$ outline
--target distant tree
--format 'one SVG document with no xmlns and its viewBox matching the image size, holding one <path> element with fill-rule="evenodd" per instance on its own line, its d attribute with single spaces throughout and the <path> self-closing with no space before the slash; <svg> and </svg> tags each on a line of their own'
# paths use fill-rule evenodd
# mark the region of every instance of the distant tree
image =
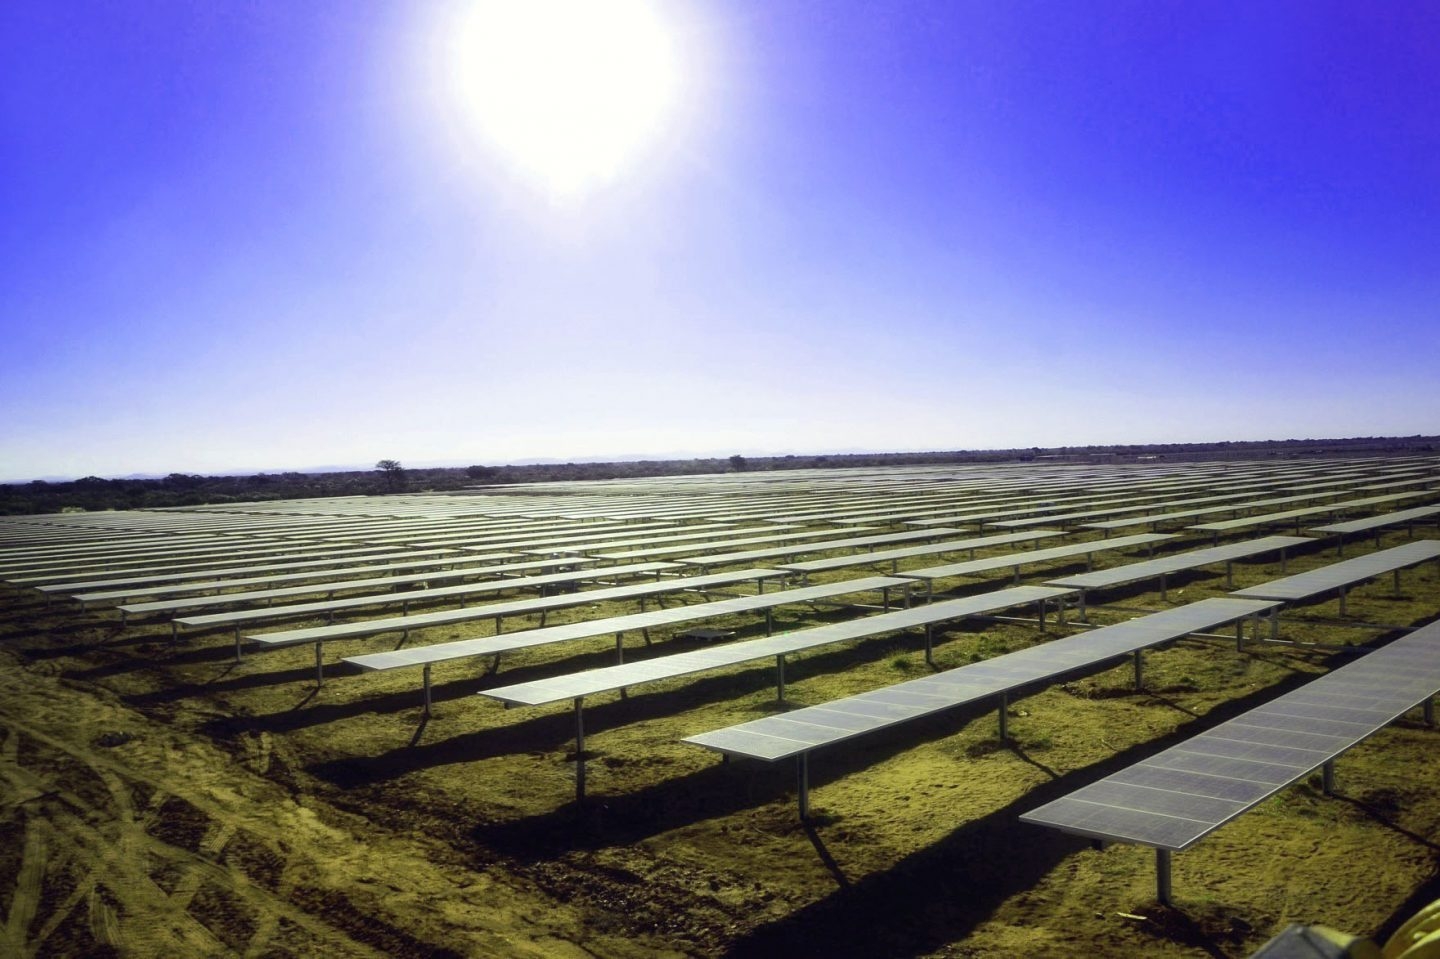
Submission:
<svg viewBox="0 0 1440 959">
<path fill-rule="evenodd" d="M 736 454 L 729 457 L 729 463 L 731 470 L 739 472 L 747 470 L 748 464 L 744 456 Z"/>
<path fill-rule="evenodd" d="M 406 475 L 404 469 L 399 461 L 392 459 L 383 459 L 377 462 L 376 467 L 385 479 L 387 491 L 394 492 L 404 487 Z"/>
<path fill-rule="evenodd" d="M 498 472 L 497 468 L 480 465 L 473 465 L 465 468 L 465 473 L 468 478 L 476 480 L 487 480 L 493 478 Z"/>
</svg>

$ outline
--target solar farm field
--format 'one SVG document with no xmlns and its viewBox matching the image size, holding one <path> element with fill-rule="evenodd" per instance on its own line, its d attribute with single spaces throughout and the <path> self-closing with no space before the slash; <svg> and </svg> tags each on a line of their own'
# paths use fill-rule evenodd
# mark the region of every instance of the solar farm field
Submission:
<svg viewBox="0 0 1440 959">
<path fill-rule="evenodd" d="M 702 477 L 478 487 L 472 491 L 0 518 L 0 956 L 1247 956 L 1290 923 L 1320 923 L 1381 941 L 1420 905 L 1440 896 L 1440 782 L 1426 628 L 1440 617 L 1440 457 L 999 465 L 733 473 Z M 1164 823 L 1216 812 L 1180 849 L 1095 825 L 1137 815 L 1119 800 L 1082 807 L 1082 828 L 1056 828 L 1020 817 L 1084 802 L 1192 747 L 1265 724 L 1281 698 L 1321 712 L 1283 745 L 1224 756 L 1270 785 L 1227 807 L 1160 782 Z M 1385 655 L 1403 666 L 1364 671 L 1367 694 L 1400 705 L 1383 715 L 1340 688 L 1345 668 L 1403 640 Z M 1353 719 L 1353 743 L 1323 735 Z"/>
</svg>

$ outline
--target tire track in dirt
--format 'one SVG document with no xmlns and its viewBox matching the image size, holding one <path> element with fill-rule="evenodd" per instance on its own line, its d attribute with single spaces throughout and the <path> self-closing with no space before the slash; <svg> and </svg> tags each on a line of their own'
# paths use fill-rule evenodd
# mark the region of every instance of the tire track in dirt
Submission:
<svg viewBox="0 0 1440 959">
<path fill-rule="evenodd" d="M 38 674 L 0 651 L 0 821 L 13 848 L 3 871 L 28 876 L 20 911 L 0 912 L 1 956 L 80 955 L 109 950 L 138 955 L 330 956 L 334 959 L 453 955 L 557 956 L 583 954 L 575 944 L 584 932 L 570 913 L 508 883 L 435 864 L 428 844 L 370 827 L 367 821 L 317 802 L 304 787 L 284 742 L 265 735 L 242 744 L 243 759 L 171 722 L 160 724 L 126 707 L 105 689 Z M 21 815 L 45 824 L 44 854 L 22 871 L 20 846 L 27 844 Z"/>
<path fill-rule="evenodd" d="M 145 827 L 159 824 L 165 800 L 176 795 L 151 778 L 92 751 L 63 742 L 9 716 L 0 716 L 7 729 L 6 755 L 17 754 L 12 744 L 21 736 L 82 765 L 103 784 L 110 800 L 103 809 L 58 784 L 62 777 L 6 763 L 7 790 L 43 799 L 31 800 L 43 808 L 55 845 L 86 870 L 75 890 L 63 900 L 33 937 L 26 936 L 36 917 L 23 903 L 43 900 L 44 855 L 32 856 L 40 865 L 23 869 L 15 900 L 23 905 L 20 913 L 13 910 L 6 926 L 7 948 L 17 956 L 31 955 L 52 937 L 79 904 L 86 902 L 90 931 L 96 942 L 141 954 L 227 954 L 235 951 L 187 910 L 198 892 L 207 885 L 221 890 L 259 914 L 273 916 L 276 929 L 282 920 L 303 930 L 339 956 L 381 956 L 365 944 L 352 941 L 342 931 L 293 906 L 253 883 L 245 874 L 214 861 L 243 826 L 210 802 L 208 828 L 195 851 L 153 837 Z M 145 814 L 137 821 L 127 777 L 153 789 Z M 169 892 L 152 876 L 152 865 L 179 870 L 180 878 Z"/>
<path fill-rule="evenodd" d="M 48 844 L 49 824 L 43 820 L 27 816 L 25 838 L 20 866 L 0 942 L 0 954 L 20 956 L 25 953 L 27 932 L 35 917 L 39 904 L 44 871 L 48 857 Z"/>
</svg>

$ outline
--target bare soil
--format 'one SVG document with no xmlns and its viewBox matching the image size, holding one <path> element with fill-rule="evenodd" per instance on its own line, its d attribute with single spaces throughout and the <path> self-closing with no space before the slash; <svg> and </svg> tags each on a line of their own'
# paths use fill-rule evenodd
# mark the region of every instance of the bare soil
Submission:
<svg viewBox="0 0 1440 959">
<path fill-rule="evenodd" d="M 387 637 L 333 644 L 327 684 L 316 689 L 311 647 L 252 654 L 236 665 L 227 634 L 195 634 L 172 646 L 163 621 L 120 626 L 117 615 L 47 604 L 35 593 L 0 586 L 0 955 L 7 956 L 1077 956 L 1245 956 L 1291 922 L 1315 922 L 1381 938 L 1419 905 L 1440 895 L 1440 802 L 1436 734 L 1413 713 L 1339 759 L 1336 797 L 1324 797 L 1317 778 L 1290 788 L 1174 859 L 1175 907 L 1155 905 L 1152 851 L 1127 845 L 1107 848 L 1017 822 L 1019 813 L 1146 756 L 1350 660 L 1343 646 L 1384 642 L 1400 632 L 1340 625 L 1334 600 L 1287 614 L 1281 635 L 1299 646 L 1189 639 L 1147 656 L 1146 690 L 1135 692 L 1128 664 L 1069 679 L 1010 704 L 1010 743 L 997 741 L 994 706 L 965 710 L 811 757 L 813 822 L 798 821 L 793 766 L 722 762 L 679 738 L 778 710 L 771 663 L 691 677 L 586 701 L 589 801 L 575 804 L 573 718 L 567 706 L 505 710 L 478 689 L 611 663 L 614 646 L 602 638 L 509 656 L 494 677 L 484 661 L 435 668 L 436 714 L 422 722 L 418 672 L 348 673 L 338 657 L 395 645 Z M 924 674 L 919 638 L 909 634 L 816 651 L 786 664 L 790 704 L 812 704 Z M 1440 614 L 1440 578 L 1434 563 L 1404 573 L 1398 598 L 1386 578 L 1351 592 L 1349 619 L 1410 628 Z M 940 634 L 936 662 L 947 669 L 1063 634 L 1009 622 L 965 625 Z M 1106 594 L 1093 619 L 1108 622 L 1225 592 L 1224 576 L 1207 571 L 1172 582 L 1167 598 L 1145 588 Z M 676 652 L 699 643 L 656 636 L 651 647 L 632 637 L 627 659 Z M 815 624 L 849 612 L 785 608 L 776 629 Z M 1236 587 L 1278 577 L 1278 563 L 1238 565 Z M 1292 558 L 1290 572 L 1333 561 L 1333 548 Z M 764 633 L 754 618 L 726 624 L 743 638 Z M 451 627 L 418 638 L 430 643 L 471 633 Z M 630 610 L 577 609 L 575 619 Z"/>
</svg>

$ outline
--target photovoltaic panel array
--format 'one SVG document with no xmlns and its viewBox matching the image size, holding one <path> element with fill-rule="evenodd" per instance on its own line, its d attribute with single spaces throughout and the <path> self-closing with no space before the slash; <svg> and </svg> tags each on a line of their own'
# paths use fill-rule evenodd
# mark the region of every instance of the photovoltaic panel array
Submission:
<svg viewBox="0 0 1440 959">
<path fill-rule="evenodd" d="M 775 761 L 947 709 L 1011 691 L 1176 638 L 1267 611 L 1277 605 L 1273 602 L 1223 598 L 1212 598 L 971 664 L 931 676 L 898 684 L 843 699 L 688 737 L 684 741 L 732 755 Z"/>
<path fill-rule="evenodd" d="M 1024 821 L 1098 839 L 1140 844 L 1171 851 L 1182 850 L 1369 736 L 1440 690 L 1440 622 L 1420 629 L 1294 691 L 1116 773 L 1020 816 Z"/>
<path fill-rule="evenodd" d="M 1231 595 L 1245 597 L 1272 599 L 1293 602 L 1333 590 L 1342 589 L 1352 584 L 1433 559 L 1440 558 L 1440 540 L 1421 540 L 1337 562 L 1302 573 L 1235 591 Z"/>
</svg>

